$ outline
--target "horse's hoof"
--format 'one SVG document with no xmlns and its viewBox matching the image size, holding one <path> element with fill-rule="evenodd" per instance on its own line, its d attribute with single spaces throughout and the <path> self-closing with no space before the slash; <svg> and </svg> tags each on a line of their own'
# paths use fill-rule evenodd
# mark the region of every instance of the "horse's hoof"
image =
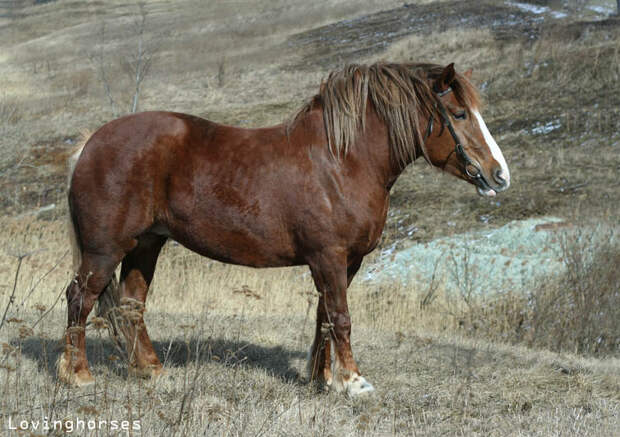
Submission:
<svg viewBox="0 0 620 437">
<path fill-rule="evenodd" d="M 88 369 L 83 369 L 74 374 L 74 378 L 73 385 L 77 387 L 85 387 L 94 384 L 95 380 L 91 373 Z"/>
<path fill-rule="evenodd" d="M 72 387 L 83 387 L 91 385 L 95 382 L 95 380 L 88 368 L 84 368 L 76 372 L 70 362 L 66 357 L 66 353 L 62 353 L 57 362 L 57 376 L 59 380 Z"/>
<path fill-rule="evenodd" d="M 150 376 L 152 380 L 153 379 L 158 379 L 161 377 L 165 376 L 167 373 L 163 368 L 162 366 L 158 366 L 160 367 L 153 368 Z"/>
<path fill-rule="evenodd" d="M 368 395 L 374 392 L 375 390 L 372 384 L 367 381 L 364 377 L 360 375 L 356 375 L 347 384 L 347 394 L 351 397 L 355 397 L 364 395 Z"/>
<path fill-rule="evenodd" d="M 69 386 L 77 388 L 86 387 L 95 383 L 95 379 L 88 369 L 83 369 L 77 372 L 58 374 L 58 378 L 63 382 Z"/>
<path fill-rule="evenodd" d="M 147 379 L 152 379 L 156 380 L 165 375 L 166 373 L 161 365 L 155 365 L 151 366 L 140 367 L 130 366 L 128 369 L 128 373 L 135 377 Z"/>
</svg>

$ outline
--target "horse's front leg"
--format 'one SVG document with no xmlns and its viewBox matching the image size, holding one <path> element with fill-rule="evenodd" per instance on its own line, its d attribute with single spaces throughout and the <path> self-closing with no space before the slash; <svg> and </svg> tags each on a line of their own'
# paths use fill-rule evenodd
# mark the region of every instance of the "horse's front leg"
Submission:
<svg viewBox="0 0 620 437">
<path fill-rule="evenodd" d="M 343 391 L 352 396 L 374 391 L 373 386 L 361 375 L 353 356 L 350 343 L 351 327 L 351 321 L 349 313 L 346 294 L 349 283 L 359 266 L 360 260 L 347 266 L 346 252 L 338 250 L 326 251 L 315 258 L 309 263 L 318 292 L 322 294 L 319 303 L 320 307 L 317 312 L 317 330 L 310 363 L 311 376 L 318 376 L 337 391 Z M 330 341 L 334 352 L 333 369 L 329 370 L 330 360 L 329 346 Z M 323 340 L 327 334 L 328 341 Z"/>
</svg>

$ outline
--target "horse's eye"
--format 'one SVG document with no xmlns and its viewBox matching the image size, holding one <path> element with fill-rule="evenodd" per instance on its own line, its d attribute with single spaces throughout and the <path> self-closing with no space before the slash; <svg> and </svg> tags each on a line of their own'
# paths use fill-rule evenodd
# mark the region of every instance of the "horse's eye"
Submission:
<svg viewBox="0 0 620 437">
<path fill-rule="evenodd" d="M 465 111 L 461 111 L 454 114 L 454 118 L 458 120 L 465 120 L 467 117 L 467 115 Z"/>
</svg>

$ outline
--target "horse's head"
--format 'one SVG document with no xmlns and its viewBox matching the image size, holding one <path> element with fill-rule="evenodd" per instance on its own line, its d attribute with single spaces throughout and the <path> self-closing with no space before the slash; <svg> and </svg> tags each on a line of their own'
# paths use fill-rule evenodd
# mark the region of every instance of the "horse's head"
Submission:
<svg viewBox="0 0 620 437">
<path fill-rule="evenodd" d="M 497 144 L 491 135 L 479 111 L 475 101 L 467 101 L 462 97 L 468 94 L 463 88 L 469 84 L 470 71 L 458 77 L 454 69 L 454 64 L 449 64 L 438 76 L 430 78 L 430 85 L 436 96 L 436 102 L 431 109 L 433 112 L 426 130 L 426 152 L 432 164 L 476 186 L 479 194 L 486 196 L 493 196 L 498 192 L 506 190 L 510 184 L 510 174 L 505 160 Z"/>
</svg>

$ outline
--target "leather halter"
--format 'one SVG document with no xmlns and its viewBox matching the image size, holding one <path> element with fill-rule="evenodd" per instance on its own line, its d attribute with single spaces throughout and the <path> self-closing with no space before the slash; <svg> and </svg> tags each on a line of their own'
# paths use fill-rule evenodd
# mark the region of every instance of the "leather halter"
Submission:
<svg viewBox="0 0 620 437">
<path fill-rule="evenodd" d="M 438 98 L 434 105 L 434 107 L 439 113 L 442 123 L 442 133 L 444 127 L 447 127 L 455 143 L 455 148 L 445 160 L 443 167 L 445 166 L 452 153 L 456 153 L 457 157 L 463 162 L 466 173 L 470 178 L 481 181 L 484 185 L 488 185 L 484 180 L 478 165 L 467 155 L 457 134 L 444 106 Z M 428 139 L 432 133 L 434 118 L 434 114 L 430 113 L 429 122 L 425 134 L 424 142 Z M 438 97 L 440 98 L 453 91 L 449 86 L 446 90 L 440 91 L 435 88 L 433 90 Z M 478 170 L 478 172 L 474 174 L 470 173 L 470 166 Z"/>
</svg>

